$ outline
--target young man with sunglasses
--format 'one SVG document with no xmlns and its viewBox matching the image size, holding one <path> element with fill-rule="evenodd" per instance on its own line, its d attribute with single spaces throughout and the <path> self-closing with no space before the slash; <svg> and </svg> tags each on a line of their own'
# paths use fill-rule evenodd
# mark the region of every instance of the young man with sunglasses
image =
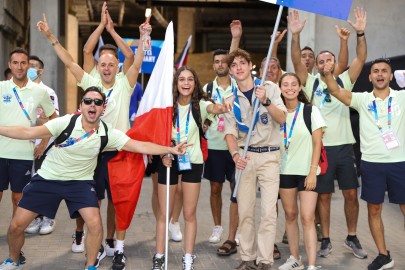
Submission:
<svg viewBox="0 0 405 270">
<path fill-rule="evenodd" d="M 98 86 L 106 96 L 102 118 L 106 122 L 111 123 L 113 127 L 125 132 L 130 128 L 129 119 L 129 110 L 130 98 L 134 89 L 143 59 L 144 53 L 142 46 L 138 46 L 134 62 L 122 76 L 116 76 L 119 71 L 118 60 L 115 54 L 105 53 L 101 55 L 97 64 L 97 69 L 101 78 L 98 79 L 91 76 L 82 69 L 78 64 L 74 62 L 72 57 L 58 41 L 49 28 L 44 15 L 44 20 L 38 23 L 38 28 L 51 43 L 57 55 L 73 74 L 79 83 L 78 84 L 83 90 L 91 86 Z M 108 173 L 108 168 L 107 164 L 109 160 L 116 156 L 117 151 L 111 151 L 103 154 L 101 158 L 100 165 L 96 168 L 95 179 L 97 182 L 97 191 L 99 199 L 103 199 L 106 188 L 109 199 L 113 199 L 109 192 Z M 125 237 L 125 231 L 117 231 L 117 244 L 115 248 L 113 263 L 113 270 L 121 270 L 125 269 L 124 241 Z M 140 34 L 140 40 L 145 33 L 150 34 L 152 29 L 149 23 L 144 23 L 139 26 Z M 105 252 L 102 245 L 99 253 L 97 265 L 101 259 L 105 257 Z M 111 28 L 113 23 L 107 12 L 107 23 Z M 107 243 L 109 248 L 115 243 Z M 78 237 L 74 237 L 76 242 Z M 77 246 L 72 244 L 72 251 L 74 246 Z M 83 232 L 80 237 L 83 238 Z"/>
<path fill-rule="evenodd" d="M 355 141 L 351 127 L 348 107 L 330 95 L 325 82 L 325 65 L 333 65 L 331 72 L 335 69 L 335 55 L 329 51 L 321 51 L 315 59 L 318 72 L 317 76 L 309 75 L 306 66 L 301 62 L 300 41 L 300 34 L 306 22 L 299 21 L 298 10 L 289 13 L 288 24 L 292 34 L 291 49 L 292 61 L 297 75 L 304 84 L 304 92 L 319 109 L 328 127 L 325 131 L 323 138 L 329 164 L 326 174 L 318 177 L 318 206 L 322 231 L 322 237 L 321 246 L 318 252 L 318 257 L 328 257 L 332 251 L 332 246 L 329 238 L 331 197 L 334 190 L 334 180 L 337 179 L 345 201 L 345 212 L 348 230 L 348 235 L 344 243 L 347 248 L 351 250 L 355 256 L 362 259 L 367 258 L 367 252 L 363 250 L 356 234 L 359 206 L 357 195 L 357 189 L 359 185 L 354 165 L 353 145 Z M 363 9 L 354 8 L 355 23 L 348 21 L 357 34 L 357 45 L 356 49 L 357 55 L 348 70 L 334 79 L 343 87 L 351 91 L 355 82 L 360 74 L 367 56 L 367 51 L 365 35 L 366 13 Z"/>
<path fill-rule="evenodd" d="M 0 265 L 0 269 L 5 270 L 19 269 L 19 255 L 24 242 L 24 230 L 39 213 L 51 218 L 55 217 L 59 205 L 62 200 L 66 202 L 71 218 L 75 218 L 80 214 L 86 222 L 88 229 L 86 247 L 87 260 L 85 268 L 94 270 L 98 251 L 101 244 L 103 232 L 101 219 L 93 176 L 100 150 L 101 136 L 107 135 L 108 139 L 104 149 L 108 151 L 114 149 L 155 155 L 166 154 L 183 154 L 186 146 L 184 143 L 174 147 L 168 147 L 146 142 L 133 140 L 119 130 L 112 128 L 111 124 L 101 123 L 100 118 L 104 109 L 105 95 L 96 87 L 90 87 L 85 91 L 80 106 L 82 114 L 76 120 L 74 128 L 68 139 L 60 144 L 54 146 L 45 159 L 42 166 L 24 189 L 22 196 L 8 230 L 9 257 Z M 5 127 L 0 127 L 0 135 L 19 140 L 28 140 L 38 138 L 48 138 L 52 136 L 58 137 L 68 125 L 74 115 L 66 115 L 48 122 L 41 126 L 29 127 L 25 126 Z"/>
</svg>

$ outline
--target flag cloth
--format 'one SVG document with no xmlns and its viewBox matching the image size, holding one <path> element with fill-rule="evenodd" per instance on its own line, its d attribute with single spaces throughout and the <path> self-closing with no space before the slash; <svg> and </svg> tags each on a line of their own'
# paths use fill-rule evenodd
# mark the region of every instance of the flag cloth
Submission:
<svg viewBox="0 0 405 270">
<path fill-rule="evenodd" d="M 171 22 L 166 30 L 165 40 L 161 51 L 139 106 L 136 118 L 132 127 L 126 134 L 131 138 L 136 140 L 152 142 L 157 144 L 169 146 L 170 145 L 172 130 L 172 113 L 173 105 L 172 88 L 173 76 L 174 44 L 173 23 Z M 117 230 L 126 230 L 129 226 L 133 217 L 140 193 L 142 183 L 147 163 L 147 157 L 141 154 L 122 151 L 108 163 L 110 185 L 111 189 L 112 197 L 116 212 Z"/>
<path fill-rule="evenodd" d="M 321 15 L 335 18 L 344 20 L 348 19 L 352 3 L 352 0 L 260 0 L 262 1 L 283 6 L 296 9 L 314 13 Z"/>
<path fill-rule="evenodd" d="M 97 63 L 99 60 L 99 50 L 104 44 L 102 37 L 101 35 L 99 38 L 99 40 L 96 52 L 95 51 L 94 58 Z"/>
<path fill-rule="evenodd" d="M 190 35 L 181 53 L 177 59 L 176 58 L 175 65 L 176 69 L 178 69 L 183 66 L 186 65 L 187 62 L 188 52 L 191 45 L 192 39 L 192 35 Z"/>
</svg>

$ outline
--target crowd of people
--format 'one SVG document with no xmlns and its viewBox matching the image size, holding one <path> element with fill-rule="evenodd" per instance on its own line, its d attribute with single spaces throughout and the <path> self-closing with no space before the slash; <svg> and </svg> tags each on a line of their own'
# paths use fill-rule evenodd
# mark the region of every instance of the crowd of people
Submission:
<svg viewBox="0 0 405 270">
<path fill-rule="evenodd" d="M 360 260 L 368 257 L 356 234 L 359 211 L 358 190 L 361 186 L 361 198 L 367 202 L 369 227 L 379 254 L 368 266 L 368 270 L 389 269 L 395 265 L 384 240 L 384 227 L 381 215 L 386 190 L 391 203 L 399 204 L 405 216 L 405 185 L 401 178 L 405 171 L 405 132 L 401 125 L 405 123 L 405 94 L 388 87 L 393 76 L 389 59 L 377 59 L 371 64 L 370 77 L 372 92 L 356 93 L 351 92 L 367 58 L 366 30 L 367 14 L 362 8 L 354 8 L 354 22 L 348 22 L 357 36 L 356 56 L 348 68 L 348 39 L 351 34 L 349 29 L 335 27 L 341 43 L 338 59 L 329 50 L 322 50 L 316 55 L 310 47 L 301 48 L 300 34 L 305 25 L 296 11 L 290 12 L 287 26 L 291 34 L 291 57 L 294 71 L 284 72 L 277 57 L 277 47 L 287 30 L 277 34 L 271 58 L 262 60 L 259 79 L 251 75 L 253 64 L 249 52 L 239 48 L 243 25 L 237 19 L 230 24 L 232 39 L 229 51 L 221 49 L 214 51 L 212 60 L 215 79 L 203 87 L 195 69 L 185 66 L 173 71 L 173 105 L 171 147 L 131 139 L 126 135 L 137 109 L 129 106 L 132 98 L 136 107 L 143 93 L 136 81 L 145 53 L 140 45 L 135 54 L 114 29 L 114 24 L 104 2 L 100 22 L 83 47 L 83 67 L 79 66 L 54 35 L 48 25 L 45 15 L 37 26 L 58 57 L 77 80 L 77 85 L 84 90 L 78 113 L 59 117 L 57 95 L 40 80 L 45 70 L 43 60 L 21 48 L 14 49 L 9 56 L 9 68 L 0 84 L 0 90 L 3 100 L 0 110 L 0 198 L 10 185 L 12 194 L 13 215 L 8 231 L 9 255 L 0 266 L 4 270 L 19 269 L 26 259 L 22 251 L 25 233 L 49 234 L 54 230 L 56 213 L 61 200 L 65 199 L 71 219 L 76 219 L 76 227 L 73 235 L 72 252 L 86 252 L 85 270 L 96 269 L 105 256 L 113 257 L 111 270 L 124 270 L 127 263 L 124 248 L 126 230 L 116 230 L 114 200 L 111 194 L 108 176 L 108 163 L 121 150 L 149 154 L 153 185 L 152 206 L 156 221 L 156 244 L 151 264 L 151 270 L 165 270 L 165 232 L 167 224 L 171 239 L 184 243 L 183 269 L 194 270 L 194 252 L 197 230 L 197 206 L 203 177 L 210 182 L 210 203 L 213 221 L 212 235 L 206 237 L 210 243 L 221 243 L 224 230 L 221 219 L 223 184 L 228 181 L 233 195 L 230 199 L 228 237 L 216 250 L 217 256 L 229 256 L 239 251 L 241 262 L 236 270 L 268 270 L 281 255 L 275 242 L 279 198 L 285 215 L 285 236 L 290 254 L 280 270 L 304 269 L 304 260 L 308 265 L 307 270 L 317 270 L 316 257 L 329 257 L 333 249 L 330 234 L 331 201 L 336 179 L 343 194 L 347 233 L 344 245 Z M 349 106 L 359 111 L 362 159 L 361 185 L 357 176 L 352 145 L 355 141 L 350 123 Z M 106 44 L 99 49 L 99 59 L 94 59 L 93 52 L 104 29 L 108 32 L 126 57 L 120 72 L 116 45 Z M 105 241 L 99 207 L 107 192 L 107 207 Z M 299 254 L 299 234 L 298 215 L 301 220 L 306 259 Z M 140 38 L 151 33 L 152 29 L 148 21 L 139 26 Z M 320 169 L 321 149 L 326 151 L 328 166 L 325 173 Z M 260 192 L 260 222 L 255 223 L 256 192 Z M 208 140 L 208 158 L 204 160 L 201 145 L 202 135 Z M 166 185 L 169 185 L 169 208 L 170 223 L 166 224 Z M 182 210 L 185 224 L 183 237 L 178 221 Z M 166 167 L 171 167 L 169 178 Z"/>
</svg>

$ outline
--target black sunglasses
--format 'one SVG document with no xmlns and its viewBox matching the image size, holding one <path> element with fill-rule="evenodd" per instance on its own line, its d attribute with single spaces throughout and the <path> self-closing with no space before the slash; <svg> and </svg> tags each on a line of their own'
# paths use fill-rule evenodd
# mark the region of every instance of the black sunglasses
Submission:
<svg viewBox="0 0 405 270">
<path fill-rule="evenodd" d="M 91 105 L 93 101 L 95 105 L 98 106 L 102 106 L 104 102 L 102 99 L 96 99 L 98 98 L 94 99 L 88 98 L 84 98 L 83 97 L 82 102 L 87 105 Z"/>
</svg>

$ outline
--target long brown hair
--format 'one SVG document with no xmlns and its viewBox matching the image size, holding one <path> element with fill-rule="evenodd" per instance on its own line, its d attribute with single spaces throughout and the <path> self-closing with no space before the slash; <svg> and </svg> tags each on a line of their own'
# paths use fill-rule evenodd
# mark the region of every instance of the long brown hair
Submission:
<svg viewBox="0 0 405 270">
<path fill-rule="evenodd" d="M 296 78 L 300 86 L 300 92 L 299 92 L 297 97 L 298 101 L 303 103 L 306 104 L 311 104 L 307 98 L 302 88 L 301 80 L 299 78 L 295 73 L 289 72 L 285 72 L 281 77 L 279 81 L 279 86 L 281 90 L 281 88 L 282 82 L 284 78 L 288 76 L 292 76 Z M 284 103 L 285 103 L 285 100 L 283 95 L 281 95 L 281 97 Z"/>
</svg>

